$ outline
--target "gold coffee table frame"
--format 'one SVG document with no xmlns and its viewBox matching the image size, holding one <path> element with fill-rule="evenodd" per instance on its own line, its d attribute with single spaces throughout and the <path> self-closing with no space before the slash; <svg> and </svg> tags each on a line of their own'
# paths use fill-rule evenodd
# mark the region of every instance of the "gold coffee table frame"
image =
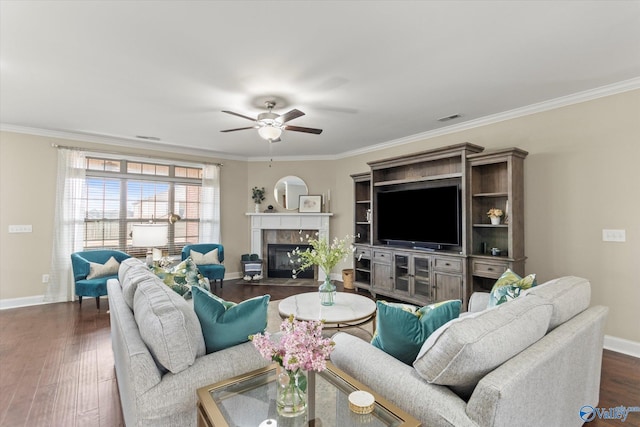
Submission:
<svg viewBox="0 0 640 427">
<path fill-rule="evenodd" d="M 363 390 L 372 394 L 376 400 L 373 414 L 364 415 L 352 414 L 356 417 L 360 416 L 367 417 L 371 416 L 379 418 L 393 419 L 393 423 L 385 424 L 396 427 L 417 427 L 421 425 L 419 421 L 398 407 L 333 365 L 331 362 L 327 362 L 327 369 L 321 373 L 309 372 L 308 413 L 308 426 L 316 426 L 314 400 L 315 402 L 315 375 L 320 375 L 329 383 L 339 389 L 347 388 L 351 391 Z M 211 385 L 197 389 L 198 403 L 198 427 L 230 427 L 213 397 L 212 393 L 232 388 L 240 388 L 240 391 L 232 392 L 231 395 L 240 395 L 245 391 L 252 390 L 255 386 L 242 390 L 242 385 L 263 376 L 267 377 L 259 386 L 275 381 L 277 364 L 272 365 Z M 347 396 L 344 395 L 345 405 L 348 406 Z"/>
</svg>

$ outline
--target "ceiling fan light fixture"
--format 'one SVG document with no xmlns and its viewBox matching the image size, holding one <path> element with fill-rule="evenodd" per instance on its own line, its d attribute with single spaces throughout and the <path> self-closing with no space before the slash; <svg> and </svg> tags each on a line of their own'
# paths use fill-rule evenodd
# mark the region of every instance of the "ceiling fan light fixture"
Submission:
<svg viewBox="0 0 640 427">
<path fill-rule="evenodd" d="M 258 131 L 259 135 L 264 139 L 270 141 L 278 139 L 282 133 L 282 129 L 278 127 L 269 124 L 259 127 Z"/>
</svg>

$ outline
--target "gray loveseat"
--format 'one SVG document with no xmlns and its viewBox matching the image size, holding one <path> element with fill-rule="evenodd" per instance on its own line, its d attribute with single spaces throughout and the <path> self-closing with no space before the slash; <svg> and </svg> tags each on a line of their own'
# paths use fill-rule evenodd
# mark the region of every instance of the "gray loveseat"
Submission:
<svg viewBox="0 0 640 427">
<path fill-rule="evenodd" d="M 563 277 L 533 288 L 514 300 L 486 310 L 487 294 L 472 294 L 469 312 L 445 325 L 432 334 L 423 346 L 413 366 L 402 363 L 365 341 L 343 332 L 333 335 L 336 346 L 330 358 L 334 364 L 417 418 L 426 426 L 579 426 L 584 424 L 579 415 L 580 408 L 585 405 L 596 407 L 598 403 L 604 330 L 608 309 L 601 306 L 590 307 L 590 282 L 576 277 Z"/>
<path fill-rule="evenodd" d="M 132 258 L 121 263 L 118 279 L 111 279 L 107 285 L 109 299 L 112 343 L 117 380 L 125 423 L 128 427 L 139 426 L 195 426 L 197 421 L 196 402 L 196 389 L 201 387 L 251 371 L 267 365 L 268 361 L 262 358 L 250 342 L 238 345 L 206 355 L 201 327 L 191 304 L 167 287 L 137 259 Z"/>
</svg>

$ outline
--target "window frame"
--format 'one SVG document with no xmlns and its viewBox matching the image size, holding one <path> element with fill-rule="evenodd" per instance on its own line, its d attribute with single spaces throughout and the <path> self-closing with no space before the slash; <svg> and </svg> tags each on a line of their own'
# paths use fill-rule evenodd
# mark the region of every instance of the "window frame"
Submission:
<svg viewBox="0 0 640 427">
<path fill-rule="evenodd" d="M 105 218 L 105 211 L 102 212 L 102 218 L 89 219 L 89 188 L 84 194 L 87 200 L 87 205 L 84 222 L 85 226 L 85 235 L 83 239 L 83 246 L 85 250 L 96 249 L 117 249 L 128 253 L 133 256 L 144 256 L 146 249 L 131 246 L 131 239 L 130 235 L 131 225 L 146 222 L 150 220 L 157 222 L 168 221 L 168 217 L 154 218 L 144 217 L 142 209 L 138 218 L 129 218 L 127 212 L 127 206 L 129 202 L 128 185 L 132 182 L 159 182 L 168 185 L 167 196 L 167 213 L 173 213 L 176 205 L 176 185 L 184 185 L 187 189 L 190 185 L 200 188 L 197 199 L 198 207 L 197 218 L 182 218 L 181 221 L 187 223 L 197 223 L 199 228 L 203 166 L 177 162 L 164 162 L 160 160 L 143 160 L 132 158 L 116 158 L 108 156 L 92 155 L 86 157 L 86 164 L 85 181 L 87 182 L 91 179 L 109 179 L 118 180 L 120 184 L 119 195 L 119 214 L 117 219 Z M 101 240 L 88 240 L 86 233 L 88 223 L 109 222 L 118 224 L 118 230 L 117 247 L 106 245 L 104 235 L 102 237 L 102 245 L 90 245 L 89 242 L 97 242 Z M 184 241 L 175 242 L 175 224 L 169 223 L 168 245 L 159 249 L 165 251 L 170 255 L 178 255 L 186 244 L 197 243 L 199 236 L 184 236 Z M 155 174 L 143 173 L 144 165 L 168 167 L 168 174 L 159 175 Z M 185 173 L 196 169 L 199 178 L 176 176 L 176 168 L 186 169 Z M 90 168 L 91 161 L 103 161 L 103 170 Z M 140 173 L 127 171 L 130 164 L 141 164 Z M 119 164 L 119 171 L 107 170 L 107 162 Z"/>
</svg>

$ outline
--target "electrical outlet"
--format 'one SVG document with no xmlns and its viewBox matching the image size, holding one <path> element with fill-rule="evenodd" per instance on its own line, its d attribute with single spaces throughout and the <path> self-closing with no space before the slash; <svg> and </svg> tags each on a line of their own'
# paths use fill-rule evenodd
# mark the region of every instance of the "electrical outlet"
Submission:
<svg viewBox="0 0 640 427">
<path fill-rule="evenodd" d="M 610 242 L 626 242 L 626 230 L 622 229 L 602 229 L 602 240 Z"/>
<path fill-rule="evenodd" d="M 42 284 L 43 282 L 45 284 L 49 282 L 49 278 L 50 278 L 49 274 L 43 274 L 42 277 Z"/>
<path fill-rule="evenodd" d="M 8 228 L 8 232 L 11 233 L 31 233 L 32 231 L 32 225 L 9 225 Z"/>
</svg>

